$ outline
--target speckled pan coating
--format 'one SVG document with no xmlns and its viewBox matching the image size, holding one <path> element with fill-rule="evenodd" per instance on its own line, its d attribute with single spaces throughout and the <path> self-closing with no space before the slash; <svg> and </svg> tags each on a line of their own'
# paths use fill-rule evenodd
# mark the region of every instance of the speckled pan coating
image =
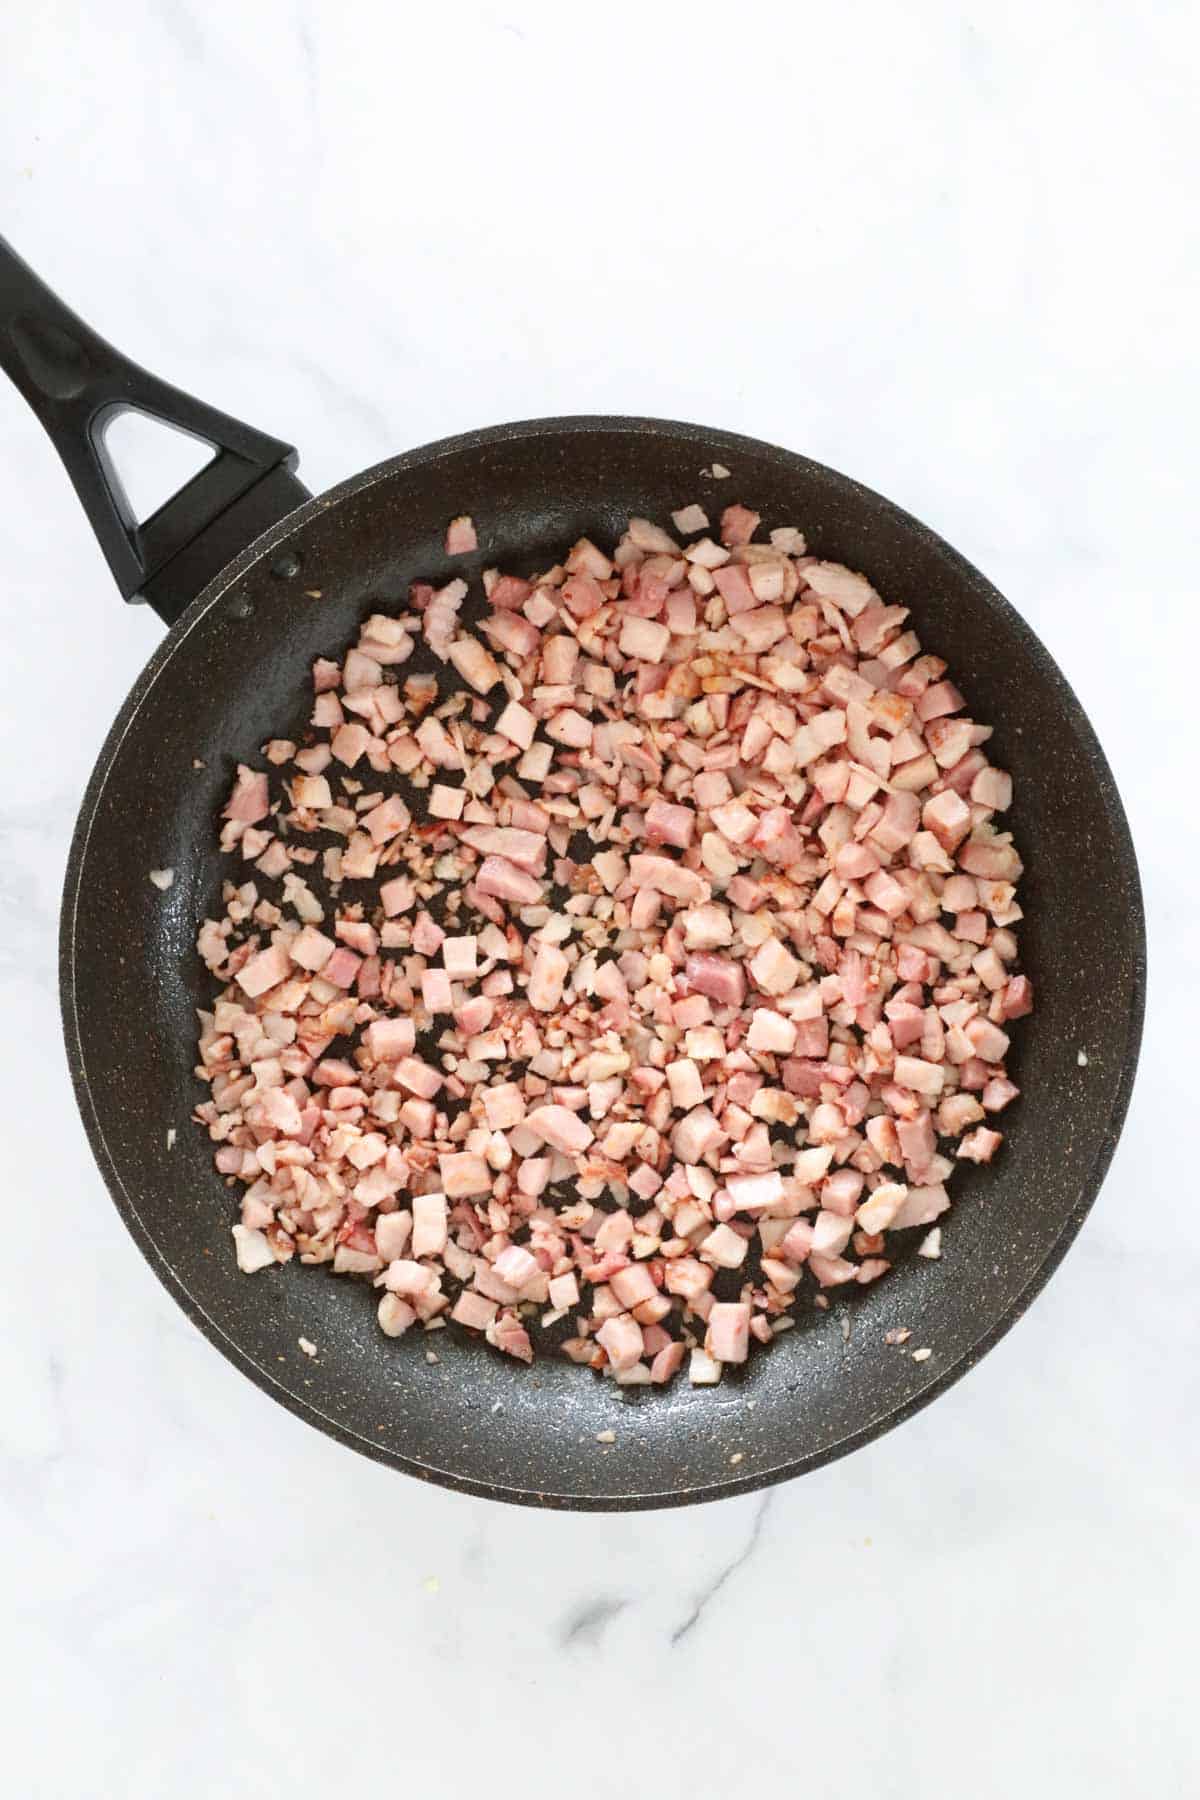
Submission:
<svg viewBox="0 0 1200 1800">
<path fill-rule="evenodd" d="M 341 1442 L 417 1476 L 489 1497 L 562 1508 L 642 1508 L 682 1504 L 742 1492 L 816 1468 L 897 1424 L 964 1374 L 1022 1313 L 1064 1254 L 1100 1187 L 1123 1121 L 1137 1060 L 1144 997 L 1144 924 L 1136 864 L 1124 814 L 1102 751 L 1075 697 L 1045 649 L 987 580 L 923 525 L 849 478 L 789 452 L 728 433 L 668 421 L 583 417 L 515 423 L 436 443 L 377 466 L 302 508 L 233 562 L 178 621 L 134 687 L 105 744 L 82 807 L 68 866 L 61 927 L 61 991 L 67 1048 L 79 1103 L 103 1176 L 130 1231 L 178 1303 L 222 1351 L 269 1394 Z M 196 920 L 210 911 L 229 861 L 216 856 L 213 824 L 237 759 L 256 760 L 261 742 L 298 720 L 312 658 L 344 647 L 365 611 L 405 596 L 409 580 L 446 570 L 441 534 L 452 514 L 472 513 L 482 549 L 455 569 L 544 567 L 582 533 L 610 542 L 631 513 L 660 519 L 695 498 L 711 511 L 742 498 L 773 524 L 800 524 L 813 551 L 865 570 L 887 600 L 908 605 L 925 647 L 946 657 L 974 716 L 996 726 L 989 754 L 1016 777 L 1015 832 L 1024 859 L 1022 955 L 1037 992 L 1037 1012 L 1017 1026 L 1011 1068 L 1025 1095 L 1005 1116 L 1006 1144 L 993 1167 L 957 1172 L 941 1263 L 908 1257 L 887 1279 L 820 1312 L 800 1309 L 798 1327 L 711 1390 L 623 1391 L 563 1361 L 522 1368 L 453 1329 L 392 1342 L 377 1331 L 371 1289 L 296 1264 L 247 1279 L 236 1272 L 229 1233 L 237 1202 L 213 1172 L 208 1137 L 191 1127 L 195 1006 L 207 997 L 192 947 Z M 906 1325 L 934 1354 L 921 1364 L 882 1343 L 887 1328 Z M 163 895 L 146 872 L 169 864 L 177 879 Z M 732 470 L 728 482 L 701 475 L 715 460 Z"/>
</svg>

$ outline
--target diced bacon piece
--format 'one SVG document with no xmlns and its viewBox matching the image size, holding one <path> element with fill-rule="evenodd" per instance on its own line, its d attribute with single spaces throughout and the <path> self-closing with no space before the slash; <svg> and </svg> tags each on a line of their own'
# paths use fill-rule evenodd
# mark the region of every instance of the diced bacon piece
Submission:
<svg viewBox="0 0 1200 1800">
<path fill-rule="evenodd" d="M 686 979 L 692 989 L 713 999 L 720 1005 L 739 1006 L 745 996 L 745 978 L 742 965 L 728 958 L 708 952 L 696 952 L 687 957 L 685 968 Z"/>
<path fill-rule="evenodd" d="M 571 577 L 561 588 L 562 602 L 572 617 L 584 621 L 603 609 L 605 602 L 605 594 L 596 580 L 586 573 L 580 573 Z"/>
<path fill-rule="evenodd" d="M 423 611 L 422 628 L 426 641 L 440 660 L 446 661 L 458 622 L 458 612 L 468 592 L 467 583 L 456 577 L 440 589 L 431 592 Z"/>
<path fill-rule="evenodd" d="M 788 808 L 774 807 L 761 814 L 750 842 L 765 860 L 779 867 L 789 867 L 797 861 L 804 849 Z"/>
<path fill-rule="evenodd" d="M 985 1018 L 977 1017 L 970 1020 L 965 1027 L 965 1033 L 976 1055 L 986 1062 L 994 1064 L 1002 1062 L 1010 1047 L 1010 1039 L 1005 1032 Z"/>
<path fill-rule="evenodd" d="M 685 849 L 691 844 L 695 826 L 695 815 L 690 807 L 672 804 L 655 799 L 646 810 L 645 821 L 647 841 L 652 844 L 663 843 Z"/>
<path fill-rule="evenodd" d="M 1033 1009 L 1033 991 L 1032 984 L 1026 976 L 1015 976 L 1009 982 L 1004 992 L 1002 1003 L 1002 1012 L 1005 1020 L 1012 1020 L 1029 1014 Z"/>
<path fill-rule="evenodd" d="M 832 1161 L 833 1152 L 829 1146 L 821 1145 L 799 1151 L 794 1159 L 792 1172 L 795 1180 L 802 1185 L 809 1186 L 814 1185 L 826 1175 Z"/>
<path fill-rule="evenodd" d="M 641 1326 L 626 1312 L 605 1320 L 596 1333 L 596 1339 L 605 1352 L 612 1370 L 617 1373 L 631 1368 L 640 1361 L 644 1346 Z"/>
<path fill-rule="evenodd" d="M 543 898 L 543 883 L 503 857 L 491 855 L 485 858 L 475 878 L 475 884 L 481 893 L 493 896 L 509 904 L 521 906 L 535 904 Z"/>
<path fill-rule="evenodd" d="M 496 729 L 523 750 L 527 750 L 532 743 L 536 733 L 537 721 L 533 714 L 518 701 L 510 700 L 497 719 Z"/>
<path fill-rule="evenodd" d="M 360 722 L 352 721 L 340 725 L 331 737 L 330 744 L 333 756 L 349 768 L 354 768 L 371 743 L 371 733 Z"/>
<path fill-rule="evenodd" d="M 738 1268 L 744 1261 L 749 1249 L 749 1241 L 733 1230 L 729 1225 L 721 1223 L 701 1241 L 700 1253 L 719 1268 Z"/>
<path fill-rule="evenodd" d="M 1002 1141 L 1002 1134 L 984 1127 L 980 1127 L 960 1140 L 956 1153 L 959 1158 L 973 1161 L 979 1164 L 990 1162 Z"/>
<path fill-rule="evenodd" d="M 935 759 L 930 755 L 920 755 L 897 765 L 894 763 L 889 775 L 889 780 L 893 790 L 915 793 L 931 784 L 939 776 Z"/>
<path fill-rule="evenodd" d="M 701 1076 L 696 1064 L 689 1059 L 683 1058 L 667 1064 L 665 1071 L 672 1102 L 676 1108 L 691 1109 L 703 1103 L 704 1091 Z"/>
<path fill-rule="evenodd" d="M 630 878 L 635 888 L 652 887 L 665 896 L 690 905 L 705 900 L 708 894 L 707 885 L 701 877 L 683 865 L 665 857 L 651 854 L 633 854 L 630 859 Z"/>
<path fill-rule="evenodd" d="M 830 1256 L 814 1251 L 809 1257 L 807 1265 L 813 1273 L 822 1289 L 843 1284 L 858 1279 L 858 1266 L 838 1256 Z"/>
<path fill-rule="evenodd" d="M 527 1363 L 533 1363 L 533 1350 L 528 1334 L 514 1313 L 502 1310 L 490 1330 L 489 1338 L 499 1350 Z"/>
<path fill-rule="evenodd" d="M 467 1152 L 443 1154 L 438 1159 L 439 1173 L 445 1195 L 450 1199 L 485 1194 L 491 1191 L 493 1176 L 483 1156 Z"/>
<path fill-rule="evenodd" d="M 269 793 L 268 778 L 265 772 L 256 771 L 243 764 L 238 764 L 236 778 L 223 814 L 226 819 L 252 825 L 268 815 L 269 809 Z"/>
<path fill-rule="evenodd" d="M 712 1112 L 707 1106 L 698 1106 L 686 1115 L 675 1128 L 672 1137 L 672 1147 L 677 1158 L 684 1164 L 697 1164 L 722 1141 L 725 1135 Z"/>
<path fill-rule="evenodd" d="M 839 1258 L 849 1242 L 853 1229 L 853 1220 L 835 1212 L 824 1210 L 818 1212 L 812 1226 L 812 1240 L 810 1256 L 834 1258 Z"/>
<path fill-rule="evenodd" d="M 434 784 L 430 792 L 428 807 L 430 818 L 456 820 L 462 817 L 467 796 L 464 789 L 452 787 L 444 784 Z"/>
<path fill-rule="evenodd" d="M 841 881 L 863 881 L 880 869 L 879 855 L 867 844 L 851 840 L 836 851 L 833 861 L 834 870 Z"/>
<path fill-rule="evenodd" d="M 686 1350 L 684 1343 L 677 1340 L 671 1340 L 656 1353 L 650 1366 L 650 1378 L 652 1383 L 662 1385 L 670 1381 L 681 1367 Z"/>
<path fill-rule="evenodd" d="M 647 554 L 668 554 L 677 553 L 678 545 L 663 529 L 647 519 L 639 517 L 631 517 L 628 523 L 627 530 L 629 539 L 636 548 Z"/>
<path fill-rule="evenodd" d="M 894 1076 L 897 1083 L 918 1093 L 936 1098 L 941 1094 L 945 1080 L 945 1070 L 942 1065 L 907 1056 L 896 1056 Z"/>
<path fill-rule="evenodd" d="M 406 830 L 411 823 L 411 816 L 407 807 L 398 796 L 392 796 L 363 815 L 363 823 L 374 844 L 380 845 Z"/>
<path fill-rule="evenodd" d="M 377 1253 L 386 1264 L 402 1259 L 412 1236 L 413 1220 L 411 1212 L 404 1210 L 379 1215 L 375 1227 L 375 1241 Z"/>
<path fill-rule="evenodd" d="M 347 654 L 343 669 L 343 684 L 348 695 L 379 686 L 382 680 L 382 670 L 380 664 L 360 650 L 352 648 Z"/>
<path fill-rule="evenodd" d="M 746 1041 L 750 1049 L 763 1052 L 786 1055 L 792 1054 L 796 1041 L 796 1027 L 791 1020 L 778 1013 L 765 1008 L 757 1008 L 753 1013 Z"/>
<path fill-rule="evenodd" d="M 932 1116 L 928 1109 L 921 1108 L 912 1119 L 900 1118 L 896 1120 L 896 1132 L 901 1152 L 911 1174 L 918 1178 L 926 1172 L 936 1151 L 936 1140 Z"/>
<path fill-rule="evenodd" d="M 418 916 L 413 928 L 412 941 L 414 950 L 420 955 L 429 956 L 436 954 L 442 943 L 444 936 L 442 929 L 430 916 L 427 912 L 422 912 Z"/>
<path fill-rule="evenodd" d="M 681 1256 L 666 1263 L 664 1273 L 664 1285 L 668 1293 L 683 1298 L 690 1303 L 708 1291 L 714 1279 L 714 1269 L 691 1256 Z"/>
<path fill-rule="evenodd" d="M 319 811 L 332 805 L 332 793 L 328 779 L 323 775 L 296 775 L 291 784 L 292 799 L 296 807 Z"/>
<path fill-rule="evenodd" d="M 449 645 L 447 653 L 451 663 L 464 681 L 478 693 L 486 694 L 501 681 L 500 669 L 491 655 L 473 636 L 465 635 L 455 640 Z"/>
<path fill-rule="evenodd" d="M 454 1008 L 450 978 L 444 970 L 436 969 L 426 969 L 421 976 L 422 1000 L 425 1007 L 431 1013 L 449 1013 Z"/>
<path fill-rule="evenodd" d="M 415 1309 L 403 1299 L 393 1293 L 385 1292 L 380 1300 L 377 1311 L 378 1324 L 383 1332 L 390 1337 L 400 1337 L 415 1323 L 418 1315 Z"/>
<path fill-rule="evenodd" d="M 715 1303 L 709 1314 L 705 1348 L 715 1360 L 725 1363 L 742 1363 L 748 1358 L 749 1348 L 750 1308 L 748 1303 Z"/>
<path fill-rule="evenodd" d="M 632 1311 L 647 1301 L 657 1300 L 658 1290 L 648 1267 L 645 1263 L 634 1263 L 623 1269 L 615 1271 L 609 1278 L 609 1285 L 623 1309 Z"/>
<path fill-rule="evenodd" d="M 727 1178 L 726 1189 L 737 1211 L 755 1213 L 777 1204 L 783 1197 L 782 1177 L 778 1171 L 773 1170 L 768 1173 L 752 1175 L 735 1175 Z"/>
<path fill-rule="evenodd" d="M 970 807 L 952 790 L 947 789 L 928 800 L 923 807 L 921 817 L 925 829 L 931 833 L 946 852 L 953 852 L 962 841 L 971 825 Z"/>
<path fill-rule="evenodd" d="M 858 1224 L 863 1231 L 873 1234 L 885 1231 L 892 1225 L 908 1197 L 908 1187 L 901 1183 L 885 1182 L 879 1185 L 857 1209 L 856 1218 Z"/>
<path fill-rule="evenodd" d="M 655 664 L 660 663 L 665 655 L 670 641 L 670 632 L 667 626 L 654 620 L 643 618 L 628 612 L 622 621 L 619 639 L 619 647 L 623 655 Z"/>
<path fill-rule="evenodd" d="M 574 1154 L 583 1153 L 593 1141 L 594 1134 L 586 1122 L 566 1107 L 558 1104 L 546 1104 L 528 1113 L 524 1124 L 540 1139 L 560 1151 Z"/>
<path fill-rule="evenodd" d="M 235 978 L 238 985 L 249 998 L 256 998 L 270 990 L 292 973 L 292 965 L 287 946 L 282 942 L 277 942 L 249 958 L 237 972 Z"/>
<path fill-rule="evenodd" d="M 713 581 L 725 604 L 728 613 L 732 616 L 753 611 L 758 607 L 758 599 L 751 585 L 747 567 L 740 563 L 727 563 L 722 567 L 716 567 L 713 572 Z"/>
<path fill-rule="evenodd" d="M 749 971 L 756 985 L 765 993 L 779 995 L 790 992 L 795 986 L 801 968 L 800 964 L 776 938 L 768 938 L 762 943 L 749 964 Z"/>
<path fill-rule="evenodd" d="M 581 538 L 573 547 L 565 563 L 566 568 L 573 572 L 584 572 L 601 581 L 609 579 L 613 573 L 613 562 L 588 538 Z"/>
<path fill-rule="evenodd" d="M 408 877 L 400 876 L 381 884 L 379 891 L 380 902 L 387 917 L 394 917 L 410 909 L 415 902 L 415 892 L 412 882 Z"/>
<path fill-rule="evenodd" d="M 970 789 L 970 798 L 976 804 L 993 810 L 1002 811 L 1011 806 L 1013 790 L 1012 776 L 1007 773 L 986 765 L 975 776 Z"/>
<path fill-rule="evenodd" d="M 384 1284 L 388 1291 L 410 1300 L 427 1295 L 432 1291 L 438 1279 L 436 1271 L 411 1258 L 401 1258 L 388 1264 L 383 1276 Z"/>
<path fill-rule="evenodd" d="M 940 768 L 946 770 L 952 770 L 961 762 L 971 748 L 974 729 L 971 720 L 943 718 L 930 722 L 925 728 L 925 739 Z M 980 767 L 984 763 L 981 756 Z"/>
<path fill-rule="evenodd" d="M 948 1209 L 950 1202 L 944 1186 L 939 1183 L 925 1185 L 909 1185 L 908 1194 L 892 1222 L 891 1229 L 899 1230 L 931 1224 Z"/>
<path fill-rule="evenodd" d="M 439 1256 L 446 1245 L 448 1228 L 447 1191 L 413 1195 L 411 1202 L 413 1221 L 411 1247 L 414 1258 Z M 442 1163 L 452 1159 L 442 1158 Z"/>
<path fill-rule="evenodd" d="M 881 1258 L 867 1257 L 858 1267 L 855 1278 L 860 1285 L 864 1285 L 879 1278 L 887 1272 L 891 1266 L 889 1261 Z"/>
<path fill-rule="evenodd" d="M 723 1365 L 704 1350 L 697 1347 L 691 1350 L 689 1365 L 689 1380 L 692 1386 L 713 1386 L 720 1382 L 723 1371 Z"/>
<path fill-rule="evenodd" d="M 683 551 L 684 559 L 694 566 L 709 570 L 714 570 L 730 562 L 730 551 L 707 537 L 688 547 Z"/>
<path fill-rule="evenodd" d="M 292 961 L 311 972 L 319 972 L 335 952 L 336 946 L 334 941 L 311 926 L 304 926 L 289 942 L 287 948 Z"/>
<path fill-rule="evenodd" d="M 478 937 L 473 934 L 459 937 L 445 937 L 441 946 L 444 968 L 451 979 L 457 981 L 473 979 L 477 973 L 478 961 Z"/>
<path fill-rule="evenodd" d="M 920 818 L 920 803 L 916 794 L 902 791 L 889 794 L 882 815 L 871 831 L 872 841 L 890 854 L 903 849 L 911 842 L 917 831 Z"/>
<path fill-rule="evenodd" d="M 879 602 L 879 597 L 866 578 L 837 563 L 817 561 L 806 565 L 802 571 L 804 580 L 810 589 L 831 602 L 853 620 L 869 605 Z"/>
<path fill-rule="evenodd" d="M 490 618 L 483 621 L 480 628 L 489 639 L 502 650 L 509 652 L 512 657 L 522 660 L 534 653 L 541 642 L 541 633 L 530 618 L 511 611 L 497 611 Z"/>
<path fill-rule="evenodd" d="M 472 1330 L 485 1331 L 494 1321 L 499 1310 L 498 1303 L 471 1289 L 464 1289 L 457 1298 L 450 1314 L 451 1320 Z"/>
<path fill-rule="evenodd" d="M 486 1087 L 482 1090 L 481 1099 L 487 1124 L 492 1131 L 504 1131 L 522 1122 L 526 1110 L 524 1097 L 519 1086 L 511 1082 Z"/>
<path fill-rule="evenodd" d="M 744 643 L 747 652 L 752 655 L 762 655 L 787 636 L 787 621 L 782 609 L 774 606 L 759 606 L 755 610 L 735 615 L 731 620 L 732 627 Z"/>
<path fill-rule="evenodd" d="M 907 910 L 909 899 L 907 891 L 886 871 L 881 870 L 868 877 L 864 885 L 867 896 L 872 905 L 890 919 L 896 919 Z"/>
<path fill-rule="evenodd" d="M 743 546 L 750 542 L 761 521 L 760 515 L 739 503 L 734 503 L 724 509 L 721 517 L 720 528 L 721 541 L 728 548 Z"/>
<path fill-rule="evenodd" d="M 961 710 L 965 703 L 963 697 L 951 682 L 934 682 L 925 689 L 916 702 L 917 718 L 926 723 L 949 715 Z"/>
<path fill-rule="evenodd" d="M 684 944 L 686 949 L 704 951 L 715 949 L 732 943 L 734 934 L 732 919 L 725 908 L 710 903 L 690 910 L 683 916 Z"/>
<path fill-rule="evenodd" d="M 442 1086 L 442 1078 L 437 1072 L 415 1057 L 407 1056 L 397 1062 L 394 1073 L 394 1079 L 397 1085 L 422 1099 L 429 1100 L 435 1099 Z"/>
<path fill-rule="evenodd" d="M 519 1291 L 541 1272 L 539 1262 L 526 1247 L 510 1244 L 494 1259 L 493 1268 L 499 1279 L 510 1287 Z"/>
<path fill-rule="evenodd" d="M 477 535 L 473 520 L 469 515 L 461 515 L 451 520 L 445 535 L 445 550 L 448 555 L 468 554 L 475 551 L 478 547 Z"/>
<path fill-rule="evenodd" d="M 1021 874 L 1022 864 L 1012 844 L 973 839 L 961 844 L 957 857 L 960 867 L 969 873 L 989 882 L 999 882 L 1015 880 Z"/>
<path fill-rule="evenodd" d="M 740 801 L 734 800 L 713 808 L 710 815 L 713 823 L 724 838 L 732 844 L 740 844 L 748 840 L 756 829 L 757 817 Z"/>
<path fill-rule="evenodd" d="M 577 1279 L 573 1271 L 550 1279 L 548 1292 L 551 1306 L 559 1310 L 567 1310 L 579 1304 L 579 1288 Z"/>
<path fill-rule="evenodd" d="M 347 948 L 340 946 L 322 967 L 321 978 L 333 986 L 346 990 L 353 986 L 363 959 Z"/>
<path fill-rule="evenodd" d="M 778 1247 L 781 1253 L 788 1262 L 797 1266 L 802 1265 L 811 1252 L 813 1241 L 813 1226 L 808 1220 L 798 1219 L 789 1226 L 780 1242 Z"/>
<path fill-rule="evenodd" d="M 496 855 L 532 874 L 540 874 L 544 868 L 546 855 L 546 839 L 543 833 L 512 827 L 472 827 L 462 832 L 463 841 L 485 856 Z"/>
<path fill-rule="evenodd" d="M 555 742 L 571 749 L 585 749 L 592 743 L 593 727 L 591 721 L 574 708 L 565 707 L 555 713 L 545 725 L 546 735 Z"/>
<path fill-rule="evenodd" d="M 538 946 L 527 989 L 528 1003 L 538 1011 L 552 1012 L 560 1003 L 569 966 L 566 956 L 554 945 L 543 943 Z"/>
<path fill-rule="evenodd" d="M 853 1216 L 858 1204 L 864 1184 L 864 1176 L 853 1168 L 844 1168 L 836 1171 L 827 1178 L 820 1188 L 821 1209 L 847 1217 Z"/>
</svg>

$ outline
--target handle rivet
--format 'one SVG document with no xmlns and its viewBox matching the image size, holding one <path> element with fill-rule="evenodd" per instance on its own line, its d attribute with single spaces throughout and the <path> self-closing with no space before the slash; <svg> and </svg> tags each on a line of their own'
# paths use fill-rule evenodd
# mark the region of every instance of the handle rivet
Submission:
<svg viewBox="0 0 1200 1800">
<path fill-rule="evenodd" d="M 277 557 L 270 566 L 272 575 L 280 579 L 291 579 L 298 575 L 302 566 L 302 559 L 299 553 L 294 550 L 286 550 Z"/>
<path fill-rule="evenodd" d="M 239 620 L 245 620 L 254 615 L 254 603 L 249 597 L 243 595 L 234 600 L 231 604 L 229 611 L 232 618 Z"/>
</svg>

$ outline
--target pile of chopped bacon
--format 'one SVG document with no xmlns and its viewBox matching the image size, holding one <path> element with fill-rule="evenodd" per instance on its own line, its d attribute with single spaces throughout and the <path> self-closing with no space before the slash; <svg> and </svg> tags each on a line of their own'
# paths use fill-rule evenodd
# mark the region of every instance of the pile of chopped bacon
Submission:
<svg viewBox="0 0 1200 1800">
<path fill-rule="evenodd" d="M 990 729 L 963 715 L 964 697 L 862 574 L 808 555 L 795 527 L 755 540 L 760 517 L 738 503 L 724 509 L 717 542 L 699 505 L 672 515 L 686 548 L 652 522 L 634 518 L 612 555 L 582 539 L 561 564 L 529 580 L 485 570 L 477 627 L 462 624 L 467 581 L 415 585 L 404 615 L 372 614 L 343 662 L 317 660 L 310 727 L 264 746 L 266 770 L 239 767 L 220 837 L 250 878 L 224 885 L 224 917 L 203 923 L 197 947 L 223 991 L 202 1020 L 199 1074 L 212 1091 L 196 1115 L 217 1143 L 216 1168 L 245 1187 L 234 1239 L 247 1274 L 298 1257 L 374 1280 L 385 1333 L 456 1322 L 527 1362 L 535 1322 L 546 1344 L 627 1384 L 669 1382 L 690 1350 L 691 1381 L 705 1384 L 788 1326 L 800 1295 L 877 1279 L 890 1268 L 888 1233 L 929 1226 L 946 1211 L 954 1158 L 988 1163 L 1002 1140 L 991 1121 L 1018 1093 L 1005 1074 L 1009 1022 L 1032 1010 L 1031 983 L 1015 970 L 1019 856 L 1001 824 L 1013 783 L 984 756 Z M 476 550 L 473 521 L 451 523 L 448 553 Z M 398 674 L 423 637 L 429 673 Z"/>
</svg>

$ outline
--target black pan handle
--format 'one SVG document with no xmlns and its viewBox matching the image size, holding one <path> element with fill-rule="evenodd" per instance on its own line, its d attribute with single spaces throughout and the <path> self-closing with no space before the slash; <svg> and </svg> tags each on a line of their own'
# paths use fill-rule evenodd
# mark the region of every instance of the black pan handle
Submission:
<svg viewBox="0 0 1200 1800">
<path fill-rule="evenodd" d="M 170 625 L 208 581 L 259 535 L 310 497 L 294 473 L 297 450 L 200 402 L 128 361 L 64 305 L 0 236 L 0 364 L 31 405 L 61 457 L 124 598 L 145 601 Z M 215 457 L 147 520 L 139 525 L 105 445 L 105 431 L 119 415 L 136 410 L 213 446 Z"/>
</svg>

